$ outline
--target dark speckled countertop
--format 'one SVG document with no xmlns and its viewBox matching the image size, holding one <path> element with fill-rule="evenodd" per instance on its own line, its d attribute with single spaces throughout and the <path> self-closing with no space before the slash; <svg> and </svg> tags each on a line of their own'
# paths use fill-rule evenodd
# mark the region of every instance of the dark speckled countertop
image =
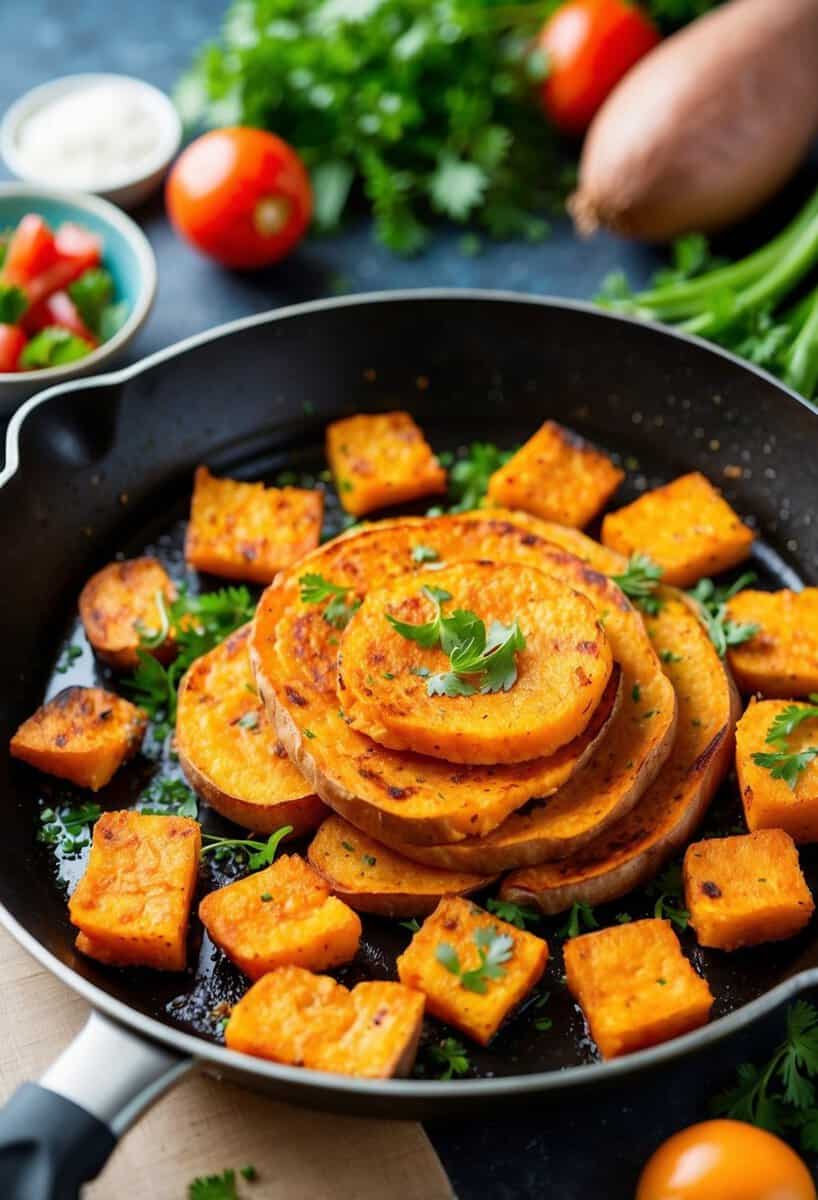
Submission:
<svg viewBox="0 0 818 1200">
<path fill-rule="evenodd" d="M 429 286 L 488 287 L 588 298 L 609 270 L 624 267 L 635 282 L 643 281 L 657 260 L 654 252 L 603 237 L 583 244 L 573 238 L 566 223 L 558 223 L 552 237 L 538 247 L 519 244 L 488 245 L 478 257 L 466 258 L 458 251 L 459 231 L 441 233 L 426 256 L 408 261 L 397 259 L 374 243 L 364 220 L 333 239 L 308 241 L 288 262 L 256 275 L 239 275 L 222 271 L 181 244 L 168 228 L 159 199 L 137 214 L 158 256 L 160 276 L 158 300 L 149 321 L 129 351 L 131 358 L 140 357 L 198 331 L 239 316 L 335 293 Z M 780 1019 L 721 1049 L 704 1069 L 683 1064 L 653 1080 L 642 1079 L 593 1099 L 549 1108 L 532 1099 L 515 1115 L 499 1114 L 495 1120 L 435 1122 L 428 1130 L 461 1200 L 632 1200 L 639 1166 L 661 1140 L 680 1127 L 706 1116 L 708 1098 L 730 1080 L 736 1064 L 747 1056 L 762 1057 L 780 1034 Z M 26 89 L 59 74 L 101 70 L 127 72 L 169 89 L 196 46 L 216 32 L 225 0 L 139 0 L 87 0 L 68 6 L 60 0 L 2 0 L 0 111 Z"/>
</svg>

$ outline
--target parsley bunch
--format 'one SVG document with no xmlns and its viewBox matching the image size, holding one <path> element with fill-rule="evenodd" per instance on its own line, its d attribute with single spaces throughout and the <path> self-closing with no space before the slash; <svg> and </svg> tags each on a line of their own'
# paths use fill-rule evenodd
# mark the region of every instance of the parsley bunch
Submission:
<svg viewBox="0 0 818 1200">
<path fill-rule="evenodd" d="M 799 1000 L 789 1008 L 786 1020 L 786 1037 L 766 1064 L 759 1066 L 747 1063 L 739 1067 L 735 1085 L 717 1096 L 711 1107 L 713 1114 L 747 1122 L 781 1135 L 797 1130 L 803 1151 L 818 1152 L 818 1109 L 814 1079 L 818 1072 L 818 1011 L 809 1003 Z"/>
<path fill-rule="evenodd" d="M 435 605 L 435 615 L 430 622 L 415 624 L 404 622 L 387 613 L 387 620 L 400 635 L 426 648 L 440 647 L 450 658 L 451 671 L 429 675 L 427 682 L 428 695 L 469 696 L 479 692 L 484 694 L 510 690 L 517 678 L 516 653 L 525 648 L 525 638 L 516 621 L 510 627 L 494 619 L 487 630 L 483 621 L 469 610 L 456 610 L 446 617 L 442 614 L 441 604 L 451 599 L 451 594 L 443 589 L 425 586 L 421 591 Z"/>
<path fill-rule="evenodd" d="M 766 744 L 774 746 L 774 751 L 753 753 L 752 759 L 756 764 L 770 771 L 772 778 L 784 780 L 791 789 L 795 788 L 801 774 L 818 755 L 818 746 L 807 747 L 799 751 L 790 751 L 788 747 L 788 738 L 804 721 L 818 717 L 818 694 L 813 693 L 809 695 L 810 704 L 790 704 L 776 716 L 769 729 L 765 739 Z"/>
<path fill-rule="evenodd" d="M 441 0 L 429 5 L 407 0 L 235 0 L 226 13 L 220 40 L 205 47 L 176 89 L 176 102 L 188 126 L 252 125 L 272 129 L 298 149 L 310 171 L 315 200 L 315 223 L 320 230 L 336 227 L 353 196 L 364 197 L 372 210 L 377 238 L 397 254 L 416 254 L 426 243 L 436 213 L 459 223 L 473 222 L 493 237 L 541 240 L 549 229 L 542 215 L 562 199 L 572 176 L 537 102 L 536 85 L 548 69 L 543 55 L 531 51 L 531 37 L 557 0 L 544 0 L 510 5 L 500 0 Z"/>
</svg>

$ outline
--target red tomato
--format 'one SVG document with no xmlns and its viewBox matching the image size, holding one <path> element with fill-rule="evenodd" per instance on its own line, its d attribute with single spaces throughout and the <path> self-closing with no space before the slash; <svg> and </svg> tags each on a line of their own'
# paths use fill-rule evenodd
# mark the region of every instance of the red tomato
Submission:
<svg viewBox="0 0 818 1200">
<path fill-rule="evenodd" d="M 20 327 L 14 325 L 0 324 L 0 373 L 9 372 L 16 372 L 19 368 L 19 358 L 28 340 Z"/>
<path fill-rule="evenodd" d="M 17 286 L 25 284 L 42 271 L 50 267 L 56 259 L 58 254 L 54 236 L 43 218 L 37 214 L 32 213 L 24 216 L 19 223 L 10 238 L 2 271 L 2 279 L 4 283 Z"/>
<path fill-rule="evenodd" d="M 167 182 L 166 201 L 169 217 L 179 233 L 200 250 L 228 267 L 243 268 L 261 267 L 281 259 L 303 237 L 312 214 L 312 195 L 307 171 L 298 155 L 287 143 L 273 134 L 250 128 L 236 127 L 212 131 L 192 142 L 175 163 Z"/>
<path fill-rule="evenodd" d="M 26 330 L 31 334 L 50 326 L 59 326 L 66 329 L 85 340 L 95 347 L 99 344 L 99 339 L 86 325 L 73 301 L 66 291 L 58 291 L 28 310 L 22 319 Z"/>
<path fill-rule="evenodd" d="M 636 1200 L 816 1200 L 816 1190 L 806 1165 L 787 1144 L 774 1135 L 746 1123 L 730 1120 L 713 1120 L 691 1126 L 668 1139 L 649 1160 L 638 1182 Z"/>
<path fill-rule="evenodd" d="M 45 269 L 26 282 L 25 290 L 31 306 L 35 305 L 55 292 L 64 289 L 88 269 L 100 264 L 102 248 L 100 238 L 76 225 L 66 223 L 57 230 L 55 237 L 56 259 Z"/>
<path fill-rule="evenodd" d="M 538 36 L 538 47 L 545 52 L 548 64 L 548 74 L 541 88 L 542 103 L 554 124 L 567 133 L 580 134 L 587 128 L 596 112 L 619 81 L 633 65 L 660 41 L 660 35 L 646 14 L 628 0 L 567 0 L 546 22 Z"/>
</svg>

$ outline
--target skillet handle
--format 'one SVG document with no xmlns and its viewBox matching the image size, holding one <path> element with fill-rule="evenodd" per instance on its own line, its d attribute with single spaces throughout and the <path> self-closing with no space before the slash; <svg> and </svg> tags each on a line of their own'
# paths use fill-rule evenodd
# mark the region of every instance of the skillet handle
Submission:
<svg viewBox="0 0 818 1200">
<path fill-rule="evenodd" d="M 39 1084 L 24 1083 L 0 1111 L 0 1197 L 7 1200 L 77 1200 L 81 1184 L 96 1177 L 115 1147 L 117 1140 L 138 1117 L 193 1066 L 193 1060 L 155 1043 L 139 1037 L 93 1010 L 84 1028 L 46 1072 Z"/>
</svg>

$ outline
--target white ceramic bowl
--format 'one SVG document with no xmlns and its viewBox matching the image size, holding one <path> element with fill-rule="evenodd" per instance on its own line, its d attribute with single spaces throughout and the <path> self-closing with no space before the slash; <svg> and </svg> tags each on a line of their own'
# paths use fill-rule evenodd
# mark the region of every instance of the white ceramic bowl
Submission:
<svg viewBox="0 0 818 1200">
<path fill-rule="evenodd" d="M 37 111 L 59 98 L 79 89 L 98 84 L 124 81 L 139 92 L 141 102 L 154 119 L 159 131 L 159 138 L 154 154 L 142 161 L 136 170 L 126 170 L 107 182 L 103 188 L 95 188 L 91 179 L 79 189 L 101 196 L 125 209 L 135 208 L 157 189 L 181 144 L 182 126 L 178 113 L 167 95 L 144 81 L 125 75 L 98 73 L 84 73 L 57 78 L 27 92 L 7 110 L 0 125 L 0 151 L 10 171 L 19 178 L 33 184 L 49 187 L 55 180 L 32 172 L 20 151 L 20 132 L 25 122 Z"/>
<path fill-rule="evenodd" d="M 64 221 L 72 221 L 85 226 L 103 239 L 103 264 L 113 275 L 117 298 L 127 301 L 129 309 L 125 322 L 113 336 L 85 357 L 72 363 L 36 370 L 10 373 L 0 372 L 0 416 L 9 414 L 18 403 L 39 390 L 72 377 L 84 375 L 108 366 L 133 338 L 146 320 L 154 300 L 157 283 L 157 269 L 154 253 L 142 230 L 116 206 L 98 197 L 33 186 L 25 183 L 0 184 L 0 228 L 14 227 L 26 212 L 39 212 L 53 227 Z"/>
</svg>

